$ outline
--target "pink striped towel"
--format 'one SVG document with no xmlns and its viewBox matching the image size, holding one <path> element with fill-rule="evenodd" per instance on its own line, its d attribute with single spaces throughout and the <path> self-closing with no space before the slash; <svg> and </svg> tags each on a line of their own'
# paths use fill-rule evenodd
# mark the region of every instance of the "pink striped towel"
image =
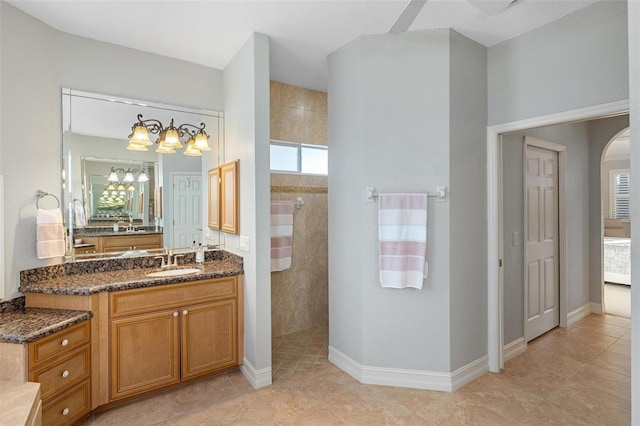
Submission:
<svg viewBox="0 0 640 426">
<path fill-rule="evenodd" d="M 293 214 L 294 205 L 292 201 L 271 201 L 271 272 L 287 270 L 291 267 L 292 259 Z"/>
<path fill-rule="evenodd" d="M 379 228 L 379 259 L 380 279 L 382 287 L 397 288 L 411 287 L 421 289 L 429 267 L 426 262 L 427 236 L 427 194 L 380 194 L 378 218 Z"/>
</svg>

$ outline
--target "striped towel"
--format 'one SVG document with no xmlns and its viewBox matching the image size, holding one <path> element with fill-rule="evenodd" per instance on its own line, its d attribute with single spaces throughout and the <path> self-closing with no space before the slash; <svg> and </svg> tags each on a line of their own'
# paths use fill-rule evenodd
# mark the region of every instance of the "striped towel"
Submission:
<svg viewBox="0 0 640 426">
<path fill-rule="evenodd" d="M 426 252 L 427 232 L 427 194 L 379 194 L 379 258 L 380 279 L 382 287 L 397 288 L 411 287 L 421 289 L 427 274 Z"/>
<path fill-rule="evenodd" d="M 42 259 L 65 256 L 65 239 L 61 210 L 57 208 L 55 209 L 38 209 L 36 218 L 37 230 L 37 258 Z"/>
<path fill-rule="evenodd" d="M 271 272 L 287 270 L 291 267 L 292 257 L 293 216 L 293 211 L 294 205 L 292 201 L 271 201 Z"/>
</svg>

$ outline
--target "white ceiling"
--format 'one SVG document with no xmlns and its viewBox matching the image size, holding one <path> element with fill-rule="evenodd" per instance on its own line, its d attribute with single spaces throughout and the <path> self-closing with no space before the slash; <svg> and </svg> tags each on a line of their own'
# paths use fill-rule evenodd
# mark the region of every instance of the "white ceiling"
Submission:
<svg viewBox="0 0 640 426">
<path fill-rule="evenodd" d="M 271 79 L 312 89 L 326 90 L 327 55 L 361 35 L 387 33 L 408 4 L 409 0 L 275 1 L 268 0 L 254 1 L 129 0 L 121 1 L 87 0 L 6 0 L 11 4 L 60 31 L 208 66 L 222 70 L 254 31 L 271 37 Z M 409 27 L 411 31 L 450 27 L 487 47 L 544 25 L 592 4 L 599 0 L 519 0 L 513 3 L 503 0 L 428 0 Z"/>
</svg>

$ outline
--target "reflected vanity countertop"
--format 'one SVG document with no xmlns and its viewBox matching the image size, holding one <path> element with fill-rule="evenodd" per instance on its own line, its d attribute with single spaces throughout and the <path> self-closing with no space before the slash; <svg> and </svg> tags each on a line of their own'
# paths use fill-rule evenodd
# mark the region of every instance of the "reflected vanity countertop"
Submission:
<svg viewBox="0 0 640 426">
<path fill-rule="evenodd" d="M 7 343 L 28 343 L 79 323 L 92 317 L 92 312 L 88 311 L 82 311 L 55 309 L 34 308 L 22 308 L 11 311 L 0 313 L 0 342 Z"/>
<path fill-rule="evenodd" d="M 111 226 L 107 227 L 74 228 L 74 238 L 91 237 L 118 236 L 152 235 L 161 234 L 164 232 L 160 230 L 156 231 L 154 227 L 136 227 L 136 231 L 130 232 L 126 232 L 126 224 L 120 226 L 119 231 L 115 232 Z"/>
<path fill-rule="evenodd" d="M 179 265 L 178 269 L 192 268 L 197 267 L 200 271 L 192 274 L 163 277 L 150 277 L 146 274 L 162 270 L 155 264 L 147 265 L 139 268 L 110 270 L 97 260 L 95 270 L 87 270 L 83 273 L 75 274 L 50 274 L 44 279 L 33 280 L 21 272 L 21 284 L 19 289 L 20 293 L 41 293 L 71 295 L 88 295 L 106 291 L 114 291 L 155 286 L 238 275 L 243 273 L 243 262 L 242 257 L 222 251 L 213 252 L 214 259 L 208 259 L 199 267 L 195 263 L 185 262 Z M 88 262 L 81 262 L 87 266 L 92 265 Z M 154 261 L 153 256 L 150 261 Z"/>
</svg>

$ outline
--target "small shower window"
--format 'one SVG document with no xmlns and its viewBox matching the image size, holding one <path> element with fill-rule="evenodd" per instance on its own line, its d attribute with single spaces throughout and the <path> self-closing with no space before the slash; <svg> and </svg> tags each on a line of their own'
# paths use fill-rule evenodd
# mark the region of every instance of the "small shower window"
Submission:
<svg viewBox="0 0 640 426">
<path fill-rule="evenodd" d="M 312 145 L 272 140 L 270 147 L 270 168 L 272 172 L 317 175 L 328 175 L 328 150 L 326 146 L 316 145 Z"/>
</svg>

